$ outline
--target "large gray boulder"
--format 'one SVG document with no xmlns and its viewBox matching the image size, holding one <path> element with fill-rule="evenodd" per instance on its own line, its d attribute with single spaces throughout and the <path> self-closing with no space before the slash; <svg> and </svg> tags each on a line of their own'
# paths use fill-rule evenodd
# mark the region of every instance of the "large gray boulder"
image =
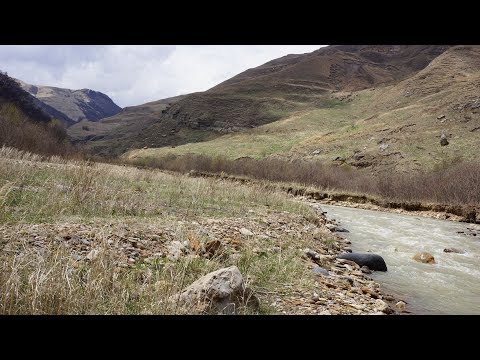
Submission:
<svg viewBox="0 0 480 360">
<path fill-rule="evenodd" d="M 180 293 L 173 296 L 171 300 L 177 302 L 181 306 L 185 307 L 192 312 L 198 312 L 218 314 L 233 314 L 237 313 L 238 308 L 246 305 L 257 309 L 259 304 L 258 300 L 250 289 L 246 288 L 244 282 L 243 278 L 239 270 L 235 265 L 227 268 L 223 268 L 205 275 L 194 282 Z"/>
<path fill-rule="evenodd" d="M 384 259 L 380 256 L 375 254 L 365 253 L 348 253 L 337 256 L 338 259 L 345 259 L 350 260 L 361 266 L 367 266 L 370 270 L 381 271 L 387 271 L 387 267 Z"/>
</svg>

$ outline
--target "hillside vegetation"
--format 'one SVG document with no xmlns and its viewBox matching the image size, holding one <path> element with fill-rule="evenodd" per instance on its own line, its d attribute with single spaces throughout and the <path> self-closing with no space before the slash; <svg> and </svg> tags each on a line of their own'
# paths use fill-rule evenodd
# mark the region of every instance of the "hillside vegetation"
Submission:
<svg viewBox="0 0 480 360">
<path fill-rule="evenodd" d="M 478 159 L 476 152 L 480 128 L 480 47 L 458 46 L 447 50 L 418 72 L 394 84 L 378 86 L 356 91 L 337 91 L 323 95 L 323 106 L 299 110 L 286 115 L 280 120 L 239 132 L 218 136 L 211 140 L 169 147 L 132 150 L 123 156 L 131 160 L 159 157 L 170 154 L 200 154 L 214 157 L 221 155 L 231 159 L 246 157 L 257 159 L 276 157 L 291 159 L 317 160 L 327 164 L 334 164 L 363 170 L 370 173 L 391 172 L 429 171 L 442 164 L 460 160 L 470 161 Z M 450 145 L 441 147 L 440 138 L 444 133 Z"/>
<path fill-rule="evenodd" d="M 21 88 L 15 80 L 4 73 L 0 73 L 0 145 L 9 146 L 43 155 L 59 155 L 70 156 L 77 152 L 70 144 L 67 138 L 67 134 L 60 121 L 53 119 L 40 108 L 35 98 Z"/>
</svg>

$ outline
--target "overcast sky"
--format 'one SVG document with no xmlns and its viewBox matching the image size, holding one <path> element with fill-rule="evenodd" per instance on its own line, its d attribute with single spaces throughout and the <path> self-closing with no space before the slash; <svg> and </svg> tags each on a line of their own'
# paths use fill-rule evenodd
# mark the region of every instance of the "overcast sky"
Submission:
<svg viewBox="0 0 480 360">
<path fill-rule="evenodd" d="M 86 46 L 44 45 L 28 46 L 0 45 L 0 70 L 5 71 L 11 76 L 31 84 L 53 86 L 74 89 L 88 88 L 106 93 L 121 107 L 136 105 L 172 96 L 198 91 L 204 91 L 229 78 L 249 68 L 258 66 L 273 59 L 292 53 L 304 53 L 316 50 L 323 45 L 228 45 L 222 46 L 214 45 L 144 46 L 132 45 Z"/>
</svg>

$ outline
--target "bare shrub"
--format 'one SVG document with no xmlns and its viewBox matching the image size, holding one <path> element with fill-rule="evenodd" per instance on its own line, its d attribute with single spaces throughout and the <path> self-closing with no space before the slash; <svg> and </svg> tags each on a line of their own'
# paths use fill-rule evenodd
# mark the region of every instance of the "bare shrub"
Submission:
<svg viewBox="0 0 480 360">
<path fill-rule="evenodd" d="M 327 190 L 343 191 L 349 193 L 374 195 L 395 201 L 428 202 L 454 204 L 480 205 L 480 163 L 458 161 L 442 164 L 430 172 L 420 172 L 407 174 L 385 173 L 378 175 L 371 175 L 343 167 L 326 165 L 320 162 L 300 160 L 262 159 L 242 158 L 235 160 L 230 160 L 223 157 L 211 157 L 193 154 L 177 156 L 171 154 L 163 157 L 138 159 L 132 162 L 137 165 L 181 172 L 196 171 L 217 173 L 224 172 L 228 174 L 236 175 L 279 182 L 293 182 L 304 185 L 308 185 Z"/>
</svg>

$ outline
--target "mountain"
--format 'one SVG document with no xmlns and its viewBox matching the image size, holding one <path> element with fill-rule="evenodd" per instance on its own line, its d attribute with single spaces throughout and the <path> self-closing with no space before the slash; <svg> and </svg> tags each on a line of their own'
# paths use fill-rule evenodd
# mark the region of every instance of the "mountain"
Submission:
<svg viewBox="0 0 480 360">
<path fill-rule="evenodd" d="M 177 146 L 190 142 L 198 142 L 225 134 L 252 128 L 279 120 L 300 110 L 333 106 L 336 100 L 330 97 L 331 92 L 353 91 L 395 82 L 408 77 L 426 66 L 436 57 L 446 50 L 449 46 L 419 45 L 409 46 L 405 45 L 389 46 L 355 45 L 357 46 L 328 46 L 307 54 L 289 55 L 273 60 L 255 68 L 247 70 L 205 92 L 190 94 L 172 104 L 166 109 L 159 109 L 151 116 L 156 120 L 150 125 L 146 124 L 142 131 L 129 132 L 131 121 L 126 122 L 125 129 L 122 124 L 115 128 L 118 134 L 110 134 L 110 140 L 105 144 L 105 136 L 99 139 L 93 131 L 88 132 L 74 131 L 70 132 L 77 141 L 88 141 L 88 145 L 95 153 L 117 155 L 126 149 L 141 145 L 150 147 Z M 118 114 L 116 121 L 120 124 L 124 114 Z M 143 114 L 140 109 L 137 120 L 142 121 Z M 130 112 L 127 119 L 132 120 L 135 115 Z M 144 135 L 146 136 L 143 142 L 139 140 Z"/>
<path fill-rule="evenodd" d="M 53 117 L 63 121 L 68 126 L 84 120 L 97 121 L 105 117 L 112 116 L 120 112 L 121 108 L 117 105 L 106 95 L 100 92 L 88 89 L 74 90 L 46 86 L 32 85 L 17 79 L 22 88 L 28 92 L 41 102 L 40 106 L 49 114 Z"/>
<path fill-rule="evenodd" d="M 94 131 L 89 134 L 88 148 L 97 153 L 118 155 L 128 148 L 138 148 L 125 153 L 128 158 L 156 157 L 168 154 L 196 153 L 226 156 L 233 159 L 245 156 L 255 158 L 274 157 L 313 159 L 369 171 L 406 171 L 426 169 L 463 159 L 475 159 L 480 125 L 480 48 L 475 46 L 404 45 L 356 45 L 352 46 L 328 46 L 308 54 L 285 56 L 239 74 L 207 91 L 188 95 L 152 115 L 152 123 L 130 133 L 122 130 L 122 114 L 117 115 L 118 126 L 116 131 L 121 137 L 111 134 L 107 143 L 95 138 Z M 448 139 L 449 145 L 441 147 L 440 140 L 443 133 Z"/>
<path fill-rule="evenodd" d="M 15 79 L 0 71 L 0 146 L 7 146 L 40 154 L 49 155 L 67 155 L 75 151 L 68 142 L 66 132 L 62 124 L 55 120 L 45 111 L 40 101 L 22 88 Z"/>
<path fill-rule="evenodd" d="M 96 154 L 109 156 L 122 154 L 128 150 L 148 146 L 160 146 L 166 143 L 172 137 L 172 132 L 176 125 L 174 121 L 170 120 L 159 122 L 159 119 L 162 115 L 171 105 L 184 98 L 184 95 L 178 96 L 147 103 L 142 105 L 127 107 L 120 111 L 117 115 L 100 120 L 96 122 L 90 121 L 83 121 L 72 126 L 68 130 L 69 135 L 73 142 L 80 143 L 93 150 Z"/>
</svg>

